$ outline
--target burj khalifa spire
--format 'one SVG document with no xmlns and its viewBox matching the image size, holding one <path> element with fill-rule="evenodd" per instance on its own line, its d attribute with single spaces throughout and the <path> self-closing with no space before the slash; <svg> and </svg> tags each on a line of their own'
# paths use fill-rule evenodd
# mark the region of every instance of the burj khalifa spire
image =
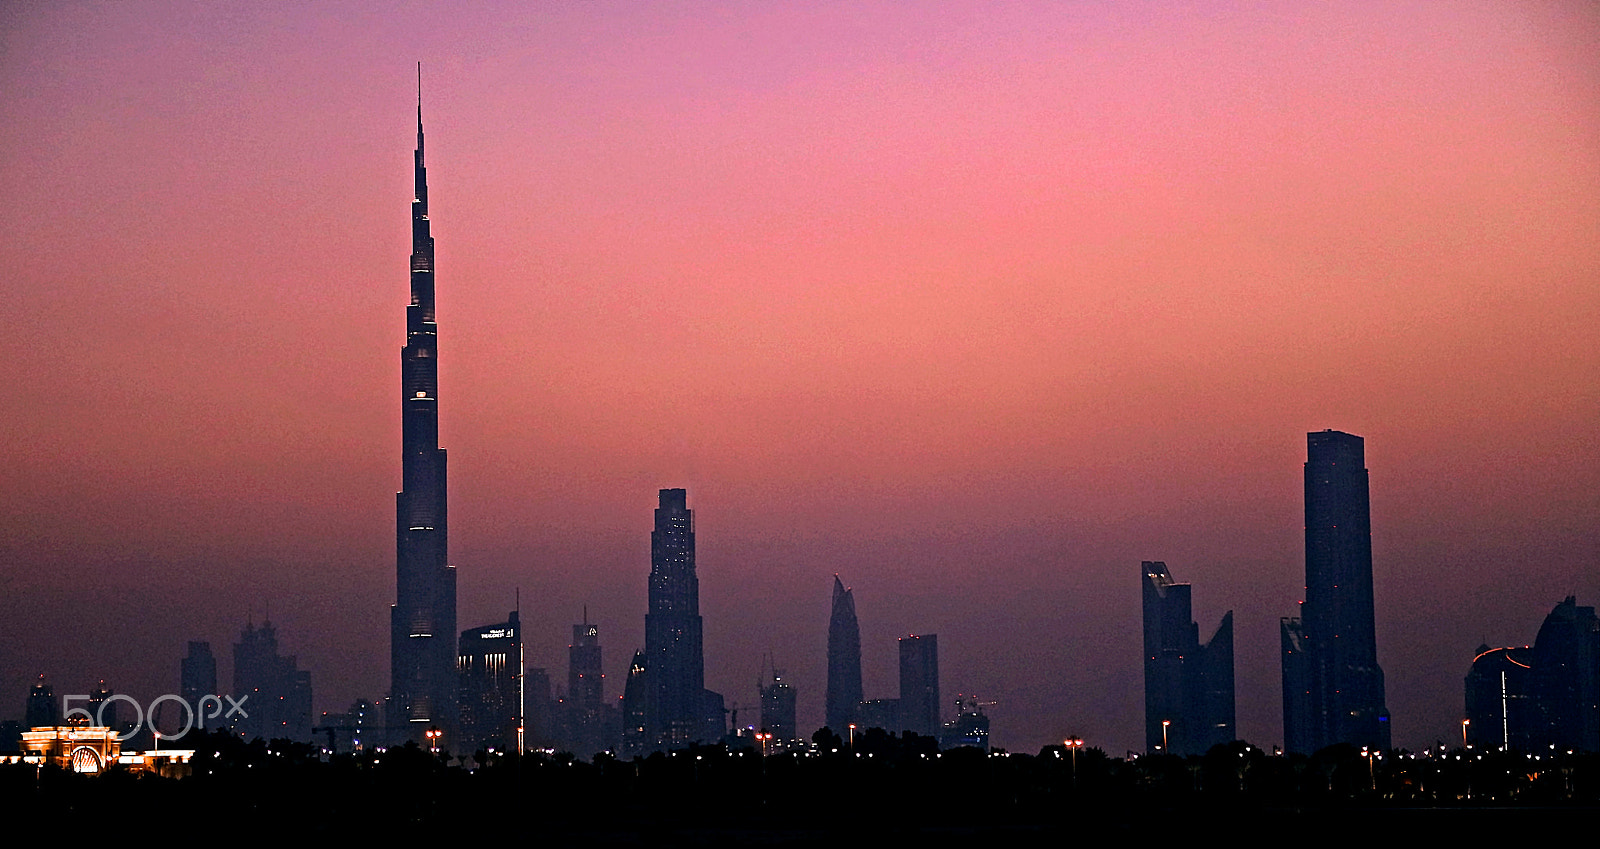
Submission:
<svg viewBox="0 0 1600 849">
<path fill-rule="evenodd" d="M 391 689 L 385 717 L 393 743 L 416 739 L 421 744 L 426 731 L 443 731 L 445 747 L 451 745 L 456 727 L 456 574 L 448 559 L 447 537 L 446 452 L 438 445 L 438 338 L 435 312 L 434 245 L 430 230 L 421 111 L 420 66 L 419 62 L 417 140 L 414 161 L 415 190 L 412 205 L 412 252 L 410 258 L 410 302 L 407 308 L 406 343 L 401 352 L 402 454 L 402 489 L 397 495 L 397 600 L 391 608 Z"/>
</svg>

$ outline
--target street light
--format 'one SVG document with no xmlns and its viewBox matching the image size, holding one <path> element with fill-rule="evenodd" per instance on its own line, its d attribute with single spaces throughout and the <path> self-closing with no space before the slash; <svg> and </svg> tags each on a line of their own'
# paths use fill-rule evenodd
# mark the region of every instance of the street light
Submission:
<svg viewBox="0 0 1600 849">
<path fill-rule="evenodd" d="M 853 754 L 853 740 L 855 731 L 857 727 L 857 724 L 852 722 L 848 724 L 849 740 L 849 749 Z"/>
<path fill-rule="evenodd" d="M 425 731 L 425 736 L 428 741 L 431 753 L 436 755 L 439 750 L 439 741 L 443 734 L 442 730 L 436 728 L 430 728 Z"/>
<path fill-rule="evenodd" d="M 1467 740 L 1468 736 L 1468 727 L 1470 723 L 1470 719 L 1463 719 L 1461 723 L 1462 731 L 1463 748 L 1467 748 L 1468 744 Z"/>
<path fill-rule="evenodd" d="M 1075 787 L 1076 783 L 1076 752 L 1084 745 L 1084 741 L 1075 735 L 1064 740 L 1063 745 L 1068 748 L 1071 754 L 1071 770 L 1072 782 Z"/>
<path fill-rule="evenodd" d="M 1171 720 L 1162 720 L 1162 730 L 1163 738 L 1162 749 L 1163 753 L 1168 753 L 1168 729 L 1171 724 Z"/>
</svg>

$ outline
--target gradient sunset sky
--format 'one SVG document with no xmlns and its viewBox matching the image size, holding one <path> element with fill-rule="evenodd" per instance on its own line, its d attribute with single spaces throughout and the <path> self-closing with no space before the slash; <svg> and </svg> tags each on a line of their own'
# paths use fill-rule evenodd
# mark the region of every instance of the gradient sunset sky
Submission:
<svg viewBox="0 0 1600 849">
<path fill-rule="evenodd" d="M 97 679 L 146 700 L 175 689 L 186 640 L 210 640 L 226 687 L 238 630 L 270 609 L 285 650 L 311 670 L 319 713 L 388 689 L 387 608 L 395 598 L 394 495 L 400 483 L 399 355 L 407 300 L 415 68 L 422 61 L 440 327 L 442 444 L 450 453 L 451 560 L 459 567 L 461 627 L 501 621 L 520 587 L 530 662 L 565 682 L 566 644 L 585 604 L 601 630 L 611 697 L 643 632 L 652 507 L 659 487 L 686 487 L 696 520 L 708 683 L 753 722 L 761 655 L 770 651 L 798 688 L 801 726 L 821 725 L 831 575 L 856 588 L 868 697 L 896 695 L 896 636 L 938 633 L 943 695 L 991 699 L 996 744 L 1025 752 L 1074 732 L 1114 755 L 1143 747 L 1139 561 L 1161 559 L 1193 590 L 1203 637 L 1235 610 L 1239 734 L 1262 747 L 1282 742 L 1277 625 L 1302 596 L 1305 433 L 1330 427 L 1364 436 L 1371 475 L 1378 640 L 1397 745 L 1417 748 L 1459 734 L 1463 679 L 1478 644 L 1525 644 L 1562 596 L 1600 604 L 1600 12 L 1591 3 L 57 3 L 0 5 L 0 188 L 6 209 L 0 485 L 0 719 L 21 718 L 27 685 L 42 671 L 58 693 L 86 693 Z"/>
</svg>

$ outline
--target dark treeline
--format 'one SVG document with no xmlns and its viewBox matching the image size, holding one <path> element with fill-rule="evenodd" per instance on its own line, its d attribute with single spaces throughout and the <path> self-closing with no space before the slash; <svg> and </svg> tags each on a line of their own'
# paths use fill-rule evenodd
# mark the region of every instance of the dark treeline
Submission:
<svg viewBox="0 0 1600 849">
<path fill-rule="evenodd" d="M 1204 757 L 1151 756 L 1113 760 L 1097 749 L 1049 747 L 1034 755 L 961 749 L 939 752 L 929 738 L 891 736 L 875 730 L 856 738 L 854 749 L 819 731 L 820 752 L 769 756 L 716 746 L 622 762 L 601 754 L 590 763 L 567 756 L 477 754 L 465 762 L 413 747 L 330 757 L 314 746 L 283 741 L 246 743 L 228 734 L 196 735 L 183 745 L 197 749 L 189 778 L 171 779 L 117 772 L 92 777 L 20 764 L 3 767 L 4 804 L 43 822 L 144 824 L 305 836 L 452 835 L 467 838 L 545 835 L 612 845 L 670 845 L 751 841 L 798 844 L 843 839 L 956 843 L 980 836 L 1002 836 L 1009 845 L 1079 835 L 1142 837 L 1226 834 L 1240 828 L 1396 829 L 1465 836 L 1488 828 L 1589 821 L 1600 802 L 1600 756 L 1584 754 L 1540 758 L 1469 750 L 1416 759 L 1402 753 L 1370 759 L 1353 749 L 1335 746 L 1312 757 L 1277 757 L 1242 743 L 1216 747 Z"/>
</svg>

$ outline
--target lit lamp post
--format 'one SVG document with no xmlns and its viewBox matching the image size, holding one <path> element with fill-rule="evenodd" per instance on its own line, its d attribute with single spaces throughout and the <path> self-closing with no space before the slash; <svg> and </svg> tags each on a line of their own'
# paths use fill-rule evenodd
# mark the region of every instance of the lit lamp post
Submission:
<svg viewBox="0 0 1600 849">
<path fill-rule="evenodd" d="M 1085 744 L 1081 737 L 1073 736 L 1066 739 L 1063 744 L 1071 752 L 1071 775 L 1074 788 L 1076 785 L 1076 757 L 1077 751 Z"/>
<path fill-rule="evenodd" d="M 1468 727 L 1470 723 L 1470 719 L 1463 719 L 1461 723 L 1463 746 L 1464 749 L 1468 747 Z"/>
<path fill-rule="evenodd" d="M 1162 720 L 1162 730 L 1163 738 L 1162 749 L 1163 753 L 1169 753 L 1168 740 L 1168 729 L 1171 724 L 1171 720 Z"/>
<path fill-rule="evenodd" d="M 857 727 L 856 723 L 849 723 L 848 727 L 849 739 L 849 749 L 853 754 L 853 743 L 854 733 Z"/>
<path fill-rule="evenodd" d="M 425 736 L 428 741 L 431 753 L 437 755 L 439 748 L 439 739 L 442 737 L 443 731 L 437 728 L 431 728 L 425 731 Z"/>
</svg>

